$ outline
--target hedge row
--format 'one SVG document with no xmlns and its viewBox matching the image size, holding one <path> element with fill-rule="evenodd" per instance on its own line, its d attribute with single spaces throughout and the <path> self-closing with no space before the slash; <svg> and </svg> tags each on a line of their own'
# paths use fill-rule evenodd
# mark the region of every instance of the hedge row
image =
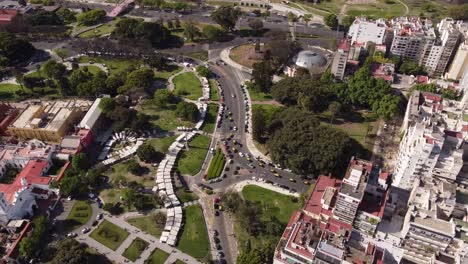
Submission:
<svg viewBox="0 0 468 264">
<path fill-rule="evenodd" d="M 219 177 L 224 167 L 226 161 L 225 157 L 220 148 L 219 147 L 216 151 L 215 155 L 210 164 L 207 175 L 207 180 L 213 179 Z"/>
</svg>

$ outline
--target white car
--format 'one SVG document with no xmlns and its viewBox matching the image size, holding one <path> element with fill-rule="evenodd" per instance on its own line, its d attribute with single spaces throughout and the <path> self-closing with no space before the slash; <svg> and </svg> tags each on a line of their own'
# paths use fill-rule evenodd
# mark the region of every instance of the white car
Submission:
<svg viewBox="0 0 468 264">
<path fill-rule="evenodd" d="M 237 96 L 234 94 L 232 94 L 231 97 L 234 98 Z"/>
<path fill-rule="evenodd" d="M 254 176 L 253 175 L 252 180 L 256 181 L 258 179 Z"/>
<path fill-rule="evenodd" d="M 241 152 L 239 152 L 239 156 L 242 157 L 244 157 L 244 154 Z"/>
<path fill-rule="evenodd" d="M 73 232 L 70 233 L 69 234 L 68 232 L 67 237 L 72 238 L 77 236 L 77 234 Z"/>
<path fill-rule="evenodd" d="M 82 233 L 84 234 L 90 231 L 90 228 L 86 227 L 87 228 L 82 229 Z"/>
<path fill-rule="evenodd" d="M 238 129 L 235 125 L 233 128 L 234 131 L 237 131 Z"/>
<path fill-rule="evenodd" d="M 69 201 L 73 200 L 72 199 L 72 196 L 68 196 L 67 199 Z"/>
</svg>

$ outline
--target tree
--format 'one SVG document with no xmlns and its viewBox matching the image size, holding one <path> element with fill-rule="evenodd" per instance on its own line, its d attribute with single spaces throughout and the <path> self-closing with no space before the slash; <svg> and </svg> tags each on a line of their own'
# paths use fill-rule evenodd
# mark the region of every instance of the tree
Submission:
<svg viewBox="0 0 468 264">
<path fill-rule="evenodd" d="M 266 43 L 266 50 L 269 50 L 271 54 L 271 58 L 270 60 L 272 64 L 273 68 L 275 68 L 279 67 L 288 61 L 288 60 L 291 56 L 297 49 L 297 44 L 288 40 L 272 40 Z"/>
<path fill-rule="evenodd" d="M 145 90 L 149 89 L 152 85 L 154 77 L 154 73 L 151 69 L 144 67 L 131 72 L 127 75 L 127 77 L 125 83 L 122 87 L 119 88 L 119 93 L 123 93 L 135 88 L 140 88 Z"/>
<path fill-rule="evenodd" d="M 95 25 L 101 22 L 105 19 L 106 15 L 106 11 L 99 9 L 94 9 L 96 10 L 91 10 L 86 12 L 80 13 L 82 14 L 77 15 L 77 21 L 81 24 L 87 26 Z"/>
<path fill-rule="evenodd" d="M 304 14 L 304 16 L 302 18 L 307 25 L 309 21 L 310 22 L 313 17 L 312 14 Z"/>
<path fill-rule="evenodd" d="M 399 69 L 400 72 L 409 75 L 415 75 L 413 76 L 420 75 L 425 75 L 426 73 L 422 67 L 420 66 L 415 62 L 411 60 L 405 60 L 401 65 Z"/>
<path fill-rule="evenodd" d="M 153 101 L 156 106 L 163 109 L 167 108 L 168 104 L 172 104 L 177 103 L 178 99 L 172 92 L 166 89 L 160 89 L 155 92 Z"/>
<path fill-rule="evenodd" d="M 172 20 L 168 20 L 167 23 L 167 27 L 170 29 L 174 28 L 174 24 Z"/>
<path fill-rule="evenodd" d="M 47 225 L 45 216 L 41 215 L 32 220 L 34 226 L 33 230 L 30 235 L 25 238 L 21 239 L 19 251 L 22 256 L 29 258 L 33 257 L 36 252 L 40 247 L 45 234 L 47 230 Z"/>
<path fill-rule="evenodd" d="M 261 92 L 269 92 L 272 84 L 273 71 L 269 62 L 264 60 L 260 62 L 253 64 L 253 67 L 252 78 L 255 82 L 256 86 L 258 86 Z"/>
<path fill-rule="evenodd" d="M 30 43 L 22 39 L 11 33 L 5 32 L 0 32 L 0 57 L 2 57 L 2 65 L 12 65 L 29 60 L 34 54 L 36 50 Z"/>
<path fill-rule="evenodd" d="M 239 8 L 235 8 L 228 6 L 222 6 L 218 8 L 211 14 L 211 18 L 217 23 L 224 29 L 228 31 L 232 30 L 237 22 L 241 15 L 241 12 Z"/>
<path fill-rule="evenodd" d="M 458 96 L 458 95 L 454 90 L 447 88 L 446 89 L 442 89 L 441 91 L 442 97 L 448 99 L 452 100 L 456 100 Z"/>
<path fill-rule="evenodd" d="M 218 41 L 222 40 L 226 35 L 226 32 L 216 26 L 212 25 L 205 25 L 202 30 L 202 33 L 209 42 Z"/>
<path fill-rule="evenodd" d="M 199 75 L 206 78 L 210 76 L 211 72 L 210 71 L 207 67 L 203 65 L 198 65 L 200 66 L 197 66 L 196 70 L 198 74 Z"/>
<path fill-rule="evenodd" d="M 333 101 L 333 103 L 332 101 L 328 107 L 328 111 L 330 112 L 330 124 L 333 124 L 333 121 L 336 116 L 341 110 L 341 104 L 339 102 Z"/>
<path fill-rule="evenodd" d="M 67 49 L 55 49 L 53 50 L 55 54 L 61 58 L 62 62 L 63 62 L 66 57 L 67 57 L 69 53 Z"/>
<path fill-rule="evenodd" d="M 262 21 L 259 19 L 250 19 L 248 22 L 248 26 L 254 30 L 255 32 L 255 34 L 257 34 L 262 30 L 264 26 Z"/>
<path fill-rule="evenodd" d="M 136 160 L 133 159 L 127 162 L 128 171 L 133 174 L 136 175 L 142 175 L 144 172 L 144 168 L 141 166 L 139 164 Z"/>
<path fill-rule="evenodd" d="M 42 72 L 50 79 L 58 79 L 62 77 L 63 77 L 66 72 L 66 68 L 63 64 L 55 62 L 54 60 L 49 60 L 43 64 L 42 67 Z"/>
<path fill-rule="evenodd" d="M 24 86 L 23 88 L 24 82 L 24 74 L 19 70 L 15 68 L 12 72 L 15 78 L 17 83 L 19 84 L 22 90 L 24 90 Z"/>
<path fill-rule="evenodd" d="M 195 122 L 198 120 L 200 112 L 199 111 L 196 105 L 193 103 L 182 101 L 176 105 L 175 115 L 178 117 L 188 121 Z"/>
<path fill-rule="evenodd" d="M 74 70 L 70 75 L 69 80 L 71 88 L 76 92 L 76 90 L 79 84 L 84 83 L 88 81 L 92 78 L 92 73 L 91 73 L 88 71 L 80 69 L 76 69 L 78 70 Z"/>
<path fill-rule="evenodd" d="M 137 155 L 139 158 L 141 160 L 145 162 L 158 162 L 162 160 L 164 156 L 164 154 L 155 150 L 155 148 L 150 144 L 142 144 L 137 150 Z"/>
<path fill-rule="evenodd" d="M 85 250 L 81 246 L 79 242 L 71 238 L 65 238 L 64 240 L 60 240 L 55 247 L 56 251 L 53 258 L 50 263 L 53 264 L 59 264 L 63 263 L 72 264 L 76 264 L 87 263 L 87 256 Z"/>
<path fill-rule="evenodd" d="M 350 154 L 346 151 L 350 146 L 351 141 L 345 133 L 330 126 L 326 125 L 321 125 L 319 120 L 314 117 L 311 117 L 309 113 L 292 108 L 288 108 L 278 114 L 277 119 L 274 123 L 276 128 L 272 137 L 267 143 L 273 161 L 284 167 L 288 167 L 295 173 L 303 175 L 333 172 L 350 158 Z"/>
<path fill-rule="evenodd" d="M 160 53 L 156 53 L 151 55 L 150 56 L 145 58 L 145 61 L 150 67 L 155 68 L 158 70 L 161 70 L 167 66 L 167 61 L 165 57 Z"/>
<path fill-rule="evenodd" d="M 72 159 L 72 167 L 75 169 L 84 171 L 88 169 L 90 165 L 89 162 L 87 155 L 84 153 L 78 153 L 80 154 L 76 154 Z"/>
<path fill-rule="evenodd" d="M 180 28 L 181 27 L 181 23 L 179 19 L 177 17 L 174 21 L 174 24 L 175 28 Z"/>
<path fill-rule="evenodd" d="M 399 96 L 387 94 L 383 96 L 380 100 L 376 100 L 373 104 L 372 106 L 372 110 L 375 115 L 383 118 L 388 120 L 392 118 L 398 113 L 399 109 L 400 98 Z"/>
<path fill-rule="evenodd" d="M 122 198 L 122 199 L 127 206 L 128 210 L 132 206 L 134 202 L 136 197 L 136 193 L 135 190 L 128 188 L 124 188 L 126 189 L 123 189 L 121 194 Z"/>
<path fill-rule="evenodd" d="M 306 77 L 304 78 L 310 77 L 310 73 L 309 69 L 302 67 L 298 67 L 296 68 L 295 77 L 301 78 Z"/>
<path fill-rule="evenodd" d="M 151 217 L 155 224 L 159 227 L 164 227 L 164 226 L 166 222 L 166 215 L 164 213 L 160 212 L 156 212 L 156 213 L 151 214 Z"/>
<path fill-rule="evenodd" d="M 66 24 L 70 24 L 71 23 L 76 22 L 76 20 L 75 13 L 70 10 L 70 9 L 63 7 L 62 7 L 55 12 L 60 19 Z"/>
<path fill-rule="evenodd" d="M 99 107 L 105 114 L 108 113 L 112 112 L 115 108 L 116 107 L 116 103 L 115 103 L 114 99 L 113 99 L 109 97 L 103 97 L 99 103 Z"/>
<path fill-rule="evenodd" d="M 325 25 L 330 26 L 328 27 L 334 28 L 338 26 L 338 20 L 336 15 L 332 13 L 329 14 L 324 17 L 324 19 Z"/>
<path fill-rule="evenodd" d="M 410 90 L 412 91 L 416 90 L 425 92 L 438 93 L 438 90 L 436 84 L 430 83 L 432 84 L 416 84 L 412 86 Z"/>
<path fill-rule="evenodd" d="M 192 20 L 190 20 L 185 23 L 184 22 L 183 30 L 184 28 L 183 34 L 188 40 L 193 41 L 199 36 L 200 36 L 200 32 Z"/>
<path fill-rule="evenodd" d="M 297 21 L 297 17 L 293 14 L 295 13 L 290 12 L 287 14 L 287 18 L 289 23 L 293 23 Z"/>
<path fill-rule="evenodd" d="M 350 16 L 348 15 L 344 17 L 343 18 L 341 22 L 344 28 L 345 27 L 347 29 L 351 26 L 355 19 L 355 17 L 354 16 Z"/>
<path fill-rule="evenodd" d="M 265 112 L 262 108 L 254 108 L 252 112 L 252 133 L 253 139 L 260 143 L 264 143 L 264 139 L 263 137 L 266 131 Z"/>
<path fill-rule="evenodd" d="M 44 25 L 63 25 L 63 22 L 61 18 L 54 12 L 47 11 L 43 10 L 39 10 L 28 17 L 28 19 L 31 25 L 35 26 Z"/>
</svg>

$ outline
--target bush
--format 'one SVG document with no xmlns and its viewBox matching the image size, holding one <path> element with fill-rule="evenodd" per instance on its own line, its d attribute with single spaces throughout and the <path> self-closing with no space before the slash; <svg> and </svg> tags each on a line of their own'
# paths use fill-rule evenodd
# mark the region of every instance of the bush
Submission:
<svg viewBox="0 0 468 264">
<path fill-rule="evenodd" d="M 134 160 L 130 160 L 127 164 L 128 164 L 128 171 L 135 175 L 142 175 L 144 172 L 144 168 L 141 166 L 140 166 L 138 162 Z"/>
<path fill-rule="evenodd" d="M 220 176 L 224 167 L 226 160 L 223 153 L 222 153 L 221 149 L 217 148 L 216 153 L 210 164 L 207 175 L 207 179 L 211 179 L 216 178 Z"/>
<path fill-rule="evenodd" d="M 211 72 L 210 71 L 208 68 L 202 65 L 201 65 L 197 67 L 196 70 L 199 75 L 206 78 L 210 76 Z"/>
<path fill-rule="evenodd" d="M 82 13 L 77 16 L 77 19 L 80 24 L 87 26 L 95 25 L 101 22 L 105 19 L 106 15 L 106 13 L 104 10 L 96 9 L 97 10 L 92 10 Z"/>
<path fill-rule="evenodd" d="M 193 103 L 182 101 L 177 104 L 175 112 L 176 116 L 186 120 L 188 121 L 195 122 L 197 121 L 200 113 L 196 105 Z"/>
</svg>

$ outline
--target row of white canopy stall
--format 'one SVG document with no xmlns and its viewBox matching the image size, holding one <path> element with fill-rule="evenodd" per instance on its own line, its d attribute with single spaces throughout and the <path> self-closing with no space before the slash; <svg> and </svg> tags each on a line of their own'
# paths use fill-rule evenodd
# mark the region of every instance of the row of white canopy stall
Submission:
<svg viewBox="0 0 468 264">
<path fill-rule="evenodd" d="M 159 241 L 175 247 L 177 241 L 177 237 L 180 230 L 183 225 L 182 220 L 182 206 L 175 193 L 172 176 L 172 171 L 178 155 L 183 148 L 186 141 L 190 141 L 197 133 L 193 132 L 181 134 L 168 149 L 168 153 L 165 158 L 159 164 L 156 176 L 156 184 L 153 189 L 154 192 L 158 192 L 161 197 L 166 197 L 164 205 L 167 210 L 166 224 Z"/>
</svg>

